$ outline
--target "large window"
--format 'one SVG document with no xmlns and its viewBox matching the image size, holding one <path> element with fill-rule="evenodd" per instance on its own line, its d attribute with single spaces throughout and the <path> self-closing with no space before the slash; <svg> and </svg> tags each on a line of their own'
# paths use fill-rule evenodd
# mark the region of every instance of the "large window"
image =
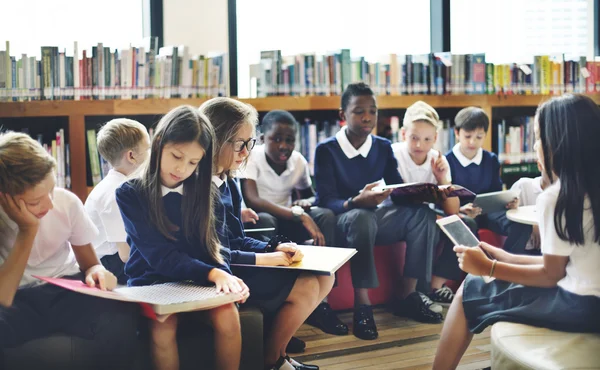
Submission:
<svg viewBox="0 0 600 370">
<path fill-rule="evenodd" d="M 451 0 L 451 47 L 453 53 L 486 53 L 486 61 L 494 63 L 533 62 L 533 55 L 547 55 L 564 53 L 566 57 L 593 56 L 593 0 Z"/>
<path fill-rule="evenodd" d="M 281 50 L 283 55 L 292 55 L 304 53 L 323 54 L 336 49 L 350 48 L 352 57 L 364 56 L 367 61 L 377 61 L 391 53 L 406 54 L 422 54 L 430 52 L 430 0 L 409 1 L 401 0 L 304 0 L 237 0 L 238 87 L 238 95 L 246 98 L 249 94 L 249 65 L 259 62 L 261 50 Z"/>
<path fill-rule="evenodd" d="M 61 50 L 66 49 L 68 54 L 72 56 L 73 42 L 77 41 L 80 52 L 84 49 L 89 49 L 101 42 L 112 49 L 119 49 L 128 47 L 130 42 L 135 46 L 141 45 L 143 39 L 142 24 L 142 0 L 22 0 L 0 0 L 1 17 L 0 26 L 0 50 L 4 50 L 4 40 L 10 41 L 10 54 L 16 56 L 24 53 L 40 58 L 41 46 L 58 46 Z"/>
</svg>

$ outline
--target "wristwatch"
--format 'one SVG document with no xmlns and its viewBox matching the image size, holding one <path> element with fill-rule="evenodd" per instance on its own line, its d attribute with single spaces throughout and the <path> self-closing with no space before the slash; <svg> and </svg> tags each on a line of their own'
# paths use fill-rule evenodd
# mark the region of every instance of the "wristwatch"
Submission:
<svg viewBox="0 0 600 370">
<path fill-rule="evenodd" d="M 355 197 L 349 197 L 347 200 L 347 209 L 350 210 L 354 209 L 355 208 L 355 204 L 353 198 Z"/>
<path fill-rule="evenodd" d="M 302 207 L 295 205 L 297 206 L 292 206 L 291 209 L 293 216 L 293 220 L 298 222 L 299 220 L 300 222 L 301 217 L 304 213 L 304 209 Z"/>
</svg>

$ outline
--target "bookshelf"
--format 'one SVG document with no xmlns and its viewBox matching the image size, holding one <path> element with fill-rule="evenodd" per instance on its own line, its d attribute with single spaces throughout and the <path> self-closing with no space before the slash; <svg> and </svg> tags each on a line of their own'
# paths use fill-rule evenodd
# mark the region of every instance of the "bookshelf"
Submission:
<svg viewBox="0 0 600 370">
<path fill-rule="evenodd" d="M 91 190 L 87 185 L 86 174 L 86 117 L 97 116 L 107 116 L 162 115 L 177 106 L 184 104 L 199 106 L 208 99 L 197 98 L 195 99 L 167 99 L 52 101 L 12 102 L 0 103 L 0 126 L 6 119 L 15 118 L 66 118 L 66 128 L 71 157 L 71 189 L 83 202 Z M 535 109 L 539 103 L 551 97 L 547 95 L 408 95 L 404 96 L 377 96 L 379 109 L 405 109 L 418 100 L 422 100 L 436 108 L 451 108 L 460 109 L 467 106 L 478 106 L 485 110 L 492 122 L 496 111 Z M 253 105 L 260 113 L 275 109 L 304 112 L 317 111 L 335 111 L 339 108 L 340 96 L 278 96 L 240 100 Z M 489 131 L 484 146 L 485 150 L 492 150 L 493 130 Z M 600 93 L 587 94 L 600 106 Z"/>
</svg>

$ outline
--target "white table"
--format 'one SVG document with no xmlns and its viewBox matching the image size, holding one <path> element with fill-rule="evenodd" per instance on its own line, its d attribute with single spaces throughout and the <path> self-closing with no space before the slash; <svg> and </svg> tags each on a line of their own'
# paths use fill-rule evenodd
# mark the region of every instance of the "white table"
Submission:
<svg viewBox="0 0 600 370">
<path fill-rule="evenodd" d="M 538 216 L 534 205 L 530 206 L 522 206 L 515 209 L 508 210 L 506 214 L 507 218 L 512 221 L 524 224 L 531 225 L 538 225 Z"/>
</svg>

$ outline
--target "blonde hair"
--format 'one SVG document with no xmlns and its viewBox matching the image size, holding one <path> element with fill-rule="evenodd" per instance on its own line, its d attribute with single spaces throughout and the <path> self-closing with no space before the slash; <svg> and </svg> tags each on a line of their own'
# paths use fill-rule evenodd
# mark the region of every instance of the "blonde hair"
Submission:
<svg viewBox="0 0 600 370">
<path fill-rule="evenodd" d="M 403 127 L 408 128 L 412 127 L 413 123 L 418 121 L 430 123 L 436 130 L 436 131 L 442 128 L 442 124 L 439 119 L 439 116 L 435 109 L 428 104 L 422 101 L 418 101 L 408 107 L 403 120 Z"/>
<path fill-rule="evenodd" d="M 12 195 L 21 194 L 30 188 L 35 186 L 44 180 L 53 170 L 56 164 L 55 160 L 46 152 L 40 144 L 29 136 L 25 134 L 13 132 L 0 133 L 0 192 Z"/>
<path fill-rule="evenodd" d="M 208 117 L 214 128 L 215 134 L 215 157 L 214 168 L 216 169 L 224 147 L 227 142 L 234 138 L 237 132 L 246 124 L 251 124 L 253 128 L 253 135 L 258 121 L 258 113 L 252 105 L 244 103 L 234 99 L 225 97 L 219 97 L 208 100 L 199 107 L 200 111 Z M 230 177 L 233 175 L 228 169 L 223 172 Z M 247 157 L 242 165 L 246 165 Z M 233 161 L 232 157 L 229 161 Z"/>
<path fill-rule="evenodd" d="M 99 131 L 97 135 L 97 145 L 99 153 L 114 167 L 119 166 L 124 153 L 129 150 L 136 149 L 140 143 L 148 134 L 145 126 L 134 120 L 123 118 L 116 118 L 106 123 Z"/>
</svg>

